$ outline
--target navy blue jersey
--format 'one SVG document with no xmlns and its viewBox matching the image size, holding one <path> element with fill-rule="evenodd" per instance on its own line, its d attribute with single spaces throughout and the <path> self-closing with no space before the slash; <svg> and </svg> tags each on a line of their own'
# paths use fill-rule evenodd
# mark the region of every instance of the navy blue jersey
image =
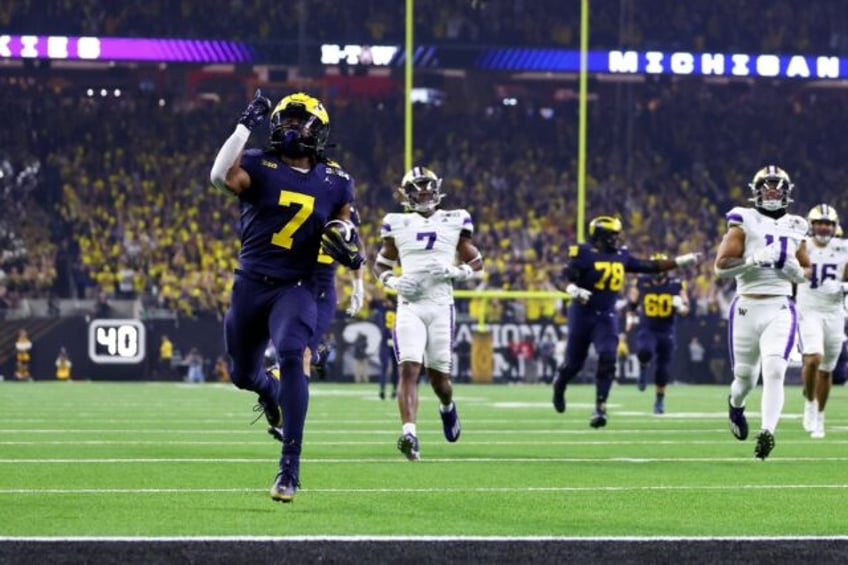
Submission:
<svg viewBox="0 0 848 565">
<path fill-rule="evenodd" d="M 320 162 L 307 172 L 301 172 L 289 166 L 273 153 L 252 149 L 243 154 L 241 166 L 251 177 L 251 187 L 240 195 L 240 232 L 242 244 L 239 256 L 240 268 L 248 272 L 285 280 L 311 277 L 315 270 L 320 247 L 321 233 L 325 224 L 337 215 L 342 207 L 353 200 L 353 183 L 350 177 L 339 168 Z"/>
<path fill-rule="evenodd" d="M 639 261 L 631 257 L 628 248 L 622 248 L 616 251 L 609 253 L 598 250 L 587 243 L 569 246 L 568 259 L 566 270 L 567 278 L 576 285 L 592 292 L 590 299 L 585 305 L 572 300 L 577 308 L 595 311 L 612 312 L 619 294 L 624 287 L 626 272 L 637 272 L 635 263 Z"/>
<path fill-rule="evenodd" d="M 646 328 L 656 332 L 669 333 L 673 331 L 676 313 L 672 303 L 674 297 L 679 295 L 683 287 L 683 282 L 677 278 L 669 277 L 658 278 L 650 275 L 641 275 L 637 280 L 637 289 L 639 293 L 639 309 L 640 327 Z"/>
</svg>

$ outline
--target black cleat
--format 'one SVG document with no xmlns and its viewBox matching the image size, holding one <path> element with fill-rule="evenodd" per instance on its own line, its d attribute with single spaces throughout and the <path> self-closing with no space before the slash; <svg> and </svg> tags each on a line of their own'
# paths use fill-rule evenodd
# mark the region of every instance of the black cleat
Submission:
<svg viewBox="0 0 848 565">
<path fill-rule="evenodd" d="M 440 409 L 440 414 L 443 425 L 443 432 L 445 437 L 448 442 L 456 442 L 459 438 L 461 431 L 461 427 L 455 404 L 453 402 L 451 410 L 447 412 L 442 412 Z"/>
<path fill-rule="evenodd" d="M 773 434 L 767 430 L 761 430 L 757 436 L 756 440 L 756 444 L 754 452 L 755 457 L 764 460 L 768 457 L 770 453 L 775 447 L 775 440 Z"/>
<path fill-rule="evenodd" d="M 298 477 L 299 471 L 299 457 L 286 456 L 284 460 L 282 467 L 276 476 L 275 481 L 270 490 L 271 498 L 276 501 L 287 503 L 292 502 L 296 492 L 300 485 Z"/>
<path fill-rule="evenodd" d="M 397 440 L 397 447 L 406 457 L 409 461 L 416 461 L 420 459 L 419 444 L 417 437 L 411 434 L 404 434 Z"/>
<path fill-rule="evenodd" d="M 565 380 L 558 376 L 553 381 L 553 406 L 558 413 L 564 413 L 566 409 L 566 402 L 564 394 L 565 394 L 566 384 Z"/>
<path fill-rule="evenodd" d="M 269 427 L 266 432 L 273 437 L 273 438 L 282 443 L 284 440 L 284 431 L 282 427 Z"/>
<path fill-rule="evenodd" d="M 597 429 L 598 428 L 605 427 L 607 423 L 607 415 L 605 410 L 598 409 L 596 408 L 591 419 L 589 423 L 590 427 Z"/>
<path fill-rule="evenodd" d="M 281 407 L 274 401 L 264 399 L 260 397 L 257 404 L 253 408 L 254 412 L 260 412 L 264 415 L 269 426 L 274 428 L 281 427 L 283 421 Z M 260 419 L 261 415 L 256 417 L 253 422 L 254 423 Z"/>
<path fill-rule="evenodd" d="M 733 407 L 730 401 L 730 397 L 728 397 L 729 417 L 729 422 L 730 430 L 732 433 L 738 440 L 743 441 L 747 439 L 749 431 L 747 420 L 744 414 L 744 407 Z"/>
</svg>

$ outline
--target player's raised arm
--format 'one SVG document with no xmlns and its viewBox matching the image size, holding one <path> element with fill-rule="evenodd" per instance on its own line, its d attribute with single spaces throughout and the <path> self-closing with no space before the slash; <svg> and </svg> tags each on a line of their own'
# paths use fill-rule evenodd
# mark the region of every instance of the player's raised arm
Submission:
<svg viewBox="0 0 848 565">
<path fill-rule="evenodd" d="M 239 195 L 250 187 L 250 177 L 246 171 L 240 167 L 242 153 L 252 130 L 261 123 L 270 112 L 271 104 L 268 98 L 261 96 L 261 92 L 258 88 L 254 98 L 242 113 L 234 131 L 221 147 L 217 155 L 211 170 L 210 177 L 211 184 L 219 190 Z"/>
</svg>

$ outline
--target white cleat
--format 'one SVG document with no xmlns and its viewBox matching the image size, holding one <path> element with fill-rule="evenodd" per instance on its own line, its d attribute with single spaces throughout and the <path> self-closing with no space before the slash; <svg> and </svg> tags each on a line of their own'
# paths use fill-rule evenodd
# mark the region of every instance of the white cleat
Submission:
<svg viewBox="0 0 848 565">
<path fill-rule="evenodd" d="M 818 411 L 817 400 L 810 401 L 804 400 L 803 425 L 803 429 L 807 432 L 813 432 L 815 427 L 816 417 Z"/>
</svg>

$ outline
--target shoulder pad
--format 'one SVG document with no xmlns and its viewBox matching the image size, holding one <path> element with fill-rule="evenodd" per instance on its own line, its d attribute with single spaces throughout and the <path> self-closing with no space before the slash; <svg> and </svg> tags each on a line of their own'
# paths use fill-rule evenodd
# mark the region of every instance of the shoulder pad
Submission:
<svg viewBox="0 0 848 565">
<path fill-rule="evenodd" d="M 744 219 L 747 214 L 749 209 L 742 207 L 737 206 L 733 208 L 725 214 L 725 218 L 730 226 L 738 225 L 742 225 L 744 223 Z"/>
</svg>

